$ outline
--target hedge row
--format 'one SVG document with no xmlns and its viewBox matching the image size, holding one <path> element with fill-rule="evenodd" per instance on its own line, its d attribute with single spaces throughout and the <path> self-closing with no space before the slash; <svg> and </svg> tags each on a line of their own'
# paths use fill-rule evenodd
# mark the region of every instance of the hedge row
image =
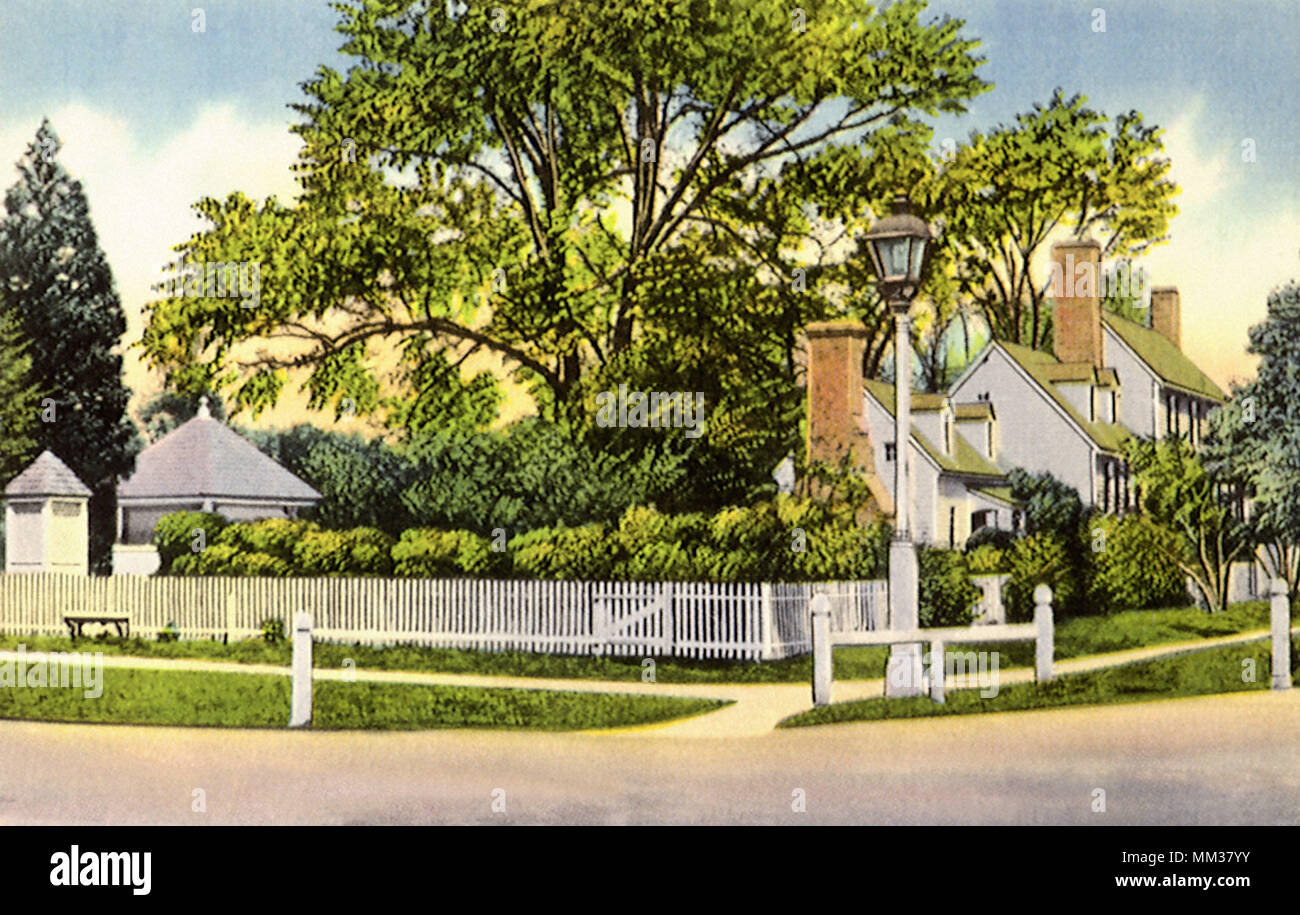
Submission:
<svg viewBox="0 0 1300 915">
<path fill-rule="evenodd" d="M 220 516 L 186 511 L 164 517 L 154 532 L 164 574 L 262 576 L 390 575 L 404 577 L 446 577 L 728 582 L 858 580 L 887 577 L 890 527 L 882 523 L 864 525 L 816 501 L 783 496 L 772 502 L 706 514 L 666 514 L 649 507 L 630 508 L 616 525 L 593 524 L 542 528 L 507 537 L 505 530 L 490 538 L 467 530 L 411 529 L 396 539 L 372 527 L 330 531 L 308 521 L 272 520 L 228 525 Z M 1077 538 L 1048 530 L 1021 537 L 979 537 L 964 553 L 924 548 L 920 551 L 922 623 L 926 625 L 966 623 L 978 596 L 970 576 L 1006 572 L 1010 577 L 1004 593 L 1010 619 L 1031 618 L 1033 587 L 1044 580 L 1052 586 L 1060 616 L 1182 604 L 1187 601 L 1184 575 L 1170 559 L 1177 544 L 1173 535 L 1142 517 L 1095 516 L 1081 523 Z"/>
<path fill-rule="evenodd" d="M 647 507 L 630 508 L 616 525 L 593 524 L 541 528 L 509 536 L 503 529 L 490 538 L 468 530 L 408 529 L 397 539 L 369 526 L 341 531 L 325 529 L 312 522 L 281 519 L 229 524 L 216 514 L 183 511 L 162 518 L 154 534 L 164 573 L 188 575 L 390 575 L 420 577 L 521 577 L 525 578 L 720 581 L 867 579 L 885 575 L 890 530 L 885 524 L 861 525 L 811 500 L 782 497 L 778 501 L 706 514 L 669 515 Z"/>
<path fill-rule="evenodd" d="M 162 559 L 162 574 L 257 576 L 386 575 L 409 577 L 463 577 L 592 580 L 662 580 L 723 582 L 861 580 L 887 577 L 890 528 L 882 523 L 859 525 L 851 516 L 812 500 L 783 496 L 772 502 L 712 514 L 666 514 L 649 507 L 630 508 L 616 525 L 593 524 L 535 529 L 508 538 L 503 530 L 489 538 L 467 530 L 411 529 L 396 539 L 376 529 L 326 530 L 311 522 L 279 519 L 230 524 L 214 514 L 184 512 L 166 516 L 157 526 L 154 539 Z M 923 624 L 964 624 L 979 596 L 959 552 L 921 550 Z"/>
</svg>

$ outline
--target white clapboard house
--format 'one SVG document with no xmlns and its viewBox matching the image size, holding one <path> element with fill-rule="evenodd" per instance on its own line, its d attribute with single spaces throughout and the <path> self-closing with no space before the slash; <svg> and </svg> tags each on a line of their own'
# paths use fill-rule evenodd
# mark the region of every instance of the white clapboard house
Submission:
<svg viewBox="0 0 1300 915">
<path fill-rule="evenodd" d="M 913 393 L 909 446 L 914 530 L 916 542 L 960 548 L 975 530 L 987 526 L 1013 531 L 1021 521 L 1004 474 L 1013 468 L 1049 473 L 1077 490 L 1086 505 L 1117 513 L 1130 509 L 1137 498 L 1120 451 L 1126 438 L 1183 435 L 1199 446 L 1207 412 L 1226 401 L 1225 393 L 1182 351 L 1180 299 L 1175 287 L 1157 287 L 1150 293 L 1150 327 L 1102 311 L 1099 281 L 1074 283 L 1073 276 L 1101 277 L 1100 245 L 1087 239 L 1052 246 L 1053 269 L 1066 279 L 1057 285 L 1053 314 L 1054 346 L 1050 354 L 996 339 L 990 342 L 943 394 Z M 851 322 L 827 322 L 808 327 L 809 458 L 834 461 L 851 452 L 886 517 L 894 512 L 894 386 L 862 378 L 865 329 Z M 1251 563 L 1234 570 L 1234 599 L 1258 595 L 1264 586 L 1263 574 Z"/>
</svg>

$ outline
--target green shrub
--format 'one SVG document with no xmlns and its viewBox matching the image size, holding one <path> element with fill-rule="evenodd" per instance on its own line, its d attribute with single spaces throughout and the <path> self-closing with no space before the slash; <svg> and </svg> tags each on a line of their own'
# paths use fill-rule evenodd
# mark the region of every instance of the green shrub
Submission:
<svg viewBox="0 0 1300 915">
<path fill-rule="evenodd" d="M 1105 612 L 1155 608 L 1185 604 L 1188 599 L 1185 574 L 1170 557 L 1178 554 L 1179 542 L 1176 535 L 1145 517 L 1130 515 L 1125 517 L 1097 516 L 1090 521 L 1088 532 L 1090 570 L 1088 595 L 1089 602 Z"/>
<path fill-rule="evenodd" d="M 1026 530 L 1029 535 L 1052 534 L 1065 539 L 1076 536 L 1085 510 L 1078 492 L 1049 473 L 1033 474 L 1019 468 L 1013 468 L 1007 475 L 1013 499 L 1024 507 Z"/>
<path fill-rule="evenodd" d="M 652 507 L 633 507 L 626 511 L 615 534 L 619 558 L 612 571 L 614 578 L 650 581 L 680 580 L 695 580 L 701 577 L 695 558 L 697 546 L 708 534 L 708 519 L 701 513 L 672 515 L 663 513 Z"/>
<path fill-rule="evenodd" d="M 1077 569 L 1071 558 L 1065 538 L 1050 532 L 1017 538 L 1009 554 L 1009 580 L 1004 590 L 1009 621 L 1027 621 L 1032 619 L 1034 609 L 1033 592 L 1038 583 L 1046 583 L 1052 588 L 1054 615 L 1058 618 L 1076 611 L 1079 594 Z"/>
<path fill-rule="evenodd" d="M 1009 566 L 1010 543 L 1007 549 L 1002 549 L 991 543 L 986 542 L 968 551 L 966 555 L 967 567 L 972 575 L 979 575 L 1000 574 L 1006 572 Z"/>
<path fill-rule="evenodd" d="M 730 507 L 720 510 L 709 519 L 709 538 L 714 548 L 726 552 L 744 552 L 770 562 L 774 552 L 780 553 L 782 547 L 788 552 L 791 539 L 778 516 L 776 508 L 771 502 L 745 507 Z"/>
<path fill-rule="evenodd" d="M 320 530 L 308 531 L 293 548 L 293 566 L 295 574 L 308 575 L 383 575 L 393 572 L 393 539 L 378 529 L 362 527 L 344 531 Z"/>
<path fill-rule="evenodd" d="M 276 644 L 284 641 L 286 634 L 285 625 L 283 619 L 277 618 L 267 618 L 262 621 L 261 626 L 263 638 L 267 643 Z"/>
<path fill-rule="evenodd" d="M 891 531 L 888 524 L 880 523 L 861 525 L 851 519 L 835 519 L 807 531 L 805 552 L 800 553 L 792 551 L 789 543 L 783 543 L 784 562 L 777 566 L 776 579 L 794 581 L 858 580 L 887 577 L 888 553 Z"/>
<path fill-rule="evenodd" d="M 157 637 L 158 642 L 175 642 L 179 640 L 179 628 L 174 620 L 170 620 L 163 629 L 159 630 Z"/>
<path fill-rule="evenodd" d="M 308 534 L 321 531 L 314 522 L 276 518 L 251 522 L 231 524 L 222 531 L 215 542 L 230 546 L 242 553 L 260 553 L 279 558 L 288 566 L 294 561 L 294 547 Z"/>
<path fill-rule="evenodd" d="M 204 573 L 214 575 L 230 575 L 244 577 L 288 577 L 294 574 L 292 567 L 289 562 L 280 557 L 264 553 L 250 553 L 236 552 L 229 558 L 227 568 Z"/>
<path fill-rule="evenodd" d="M 405 531 L 391 550 L 392 570 L 396 575 L 407 577 L 491 577 L 508 572 L 508 559 L 505 553 L 492 551 L 491 540 L 471 531 L 420 528 Z"/>
<path fill-rule="evenodd" d="M 541 528 L 512 538 L 508 546 L 516 574 L 532 578 L 574 580 L 588 579 L 595 580 L 609 579 L 621 558 L 616 539 L 604 524 L 590 524 L 576 527 Z"/>
<path fill-rule="evenodd" d="M 1008 551 L 1016 537 L 1015 532 L 986 526 L 976 530 L 967 538 L 964 549 L 968 556 L 981 547 L 992 547 L 1000 551 Z"/>
<path fill-rule="evenodd" d="M 216 543 L 200 553 L 183 555 L 176 560 L 173 566 L 173 574 L 199 576 L 285 577 L 293 573 L 290 563 L 279 557 L 257 552 L 247 552 L 229 543 Z"/>
<path fill-rule="evenodd" d="M 183 511 L 164 515 L 155 526 L 152 539 L 160 558 L 159 574 L 172 574 L 175 561 L 179 558 L 193 555 L 202 550 L 195 550 L 195 545 L 204 549 L 215 541 L 228 523 L 221 515 L 209 512 Z M 202 531 L 202 537 L 197 537 L 196 533 Z"/>
<path fill-rule="evenodd" d="M 964 555 L 960 551 L 935 549 L 922 546 L 918 548 L 919 572 L 919 608 L 920 622 L 923 627 L 952 626 L 966 626 L 974 619 L 973 609 L 980 599 L 981 591 L 972 583 Z"/>
</svg>

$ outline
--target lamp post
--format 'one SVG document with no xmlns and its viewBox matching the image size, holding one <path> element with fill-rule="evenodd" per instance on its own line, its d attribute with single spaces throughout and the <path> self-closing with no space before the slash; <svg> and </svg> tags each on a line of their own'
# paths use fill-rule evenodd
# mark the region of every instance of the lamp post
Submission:
<svg viewBox="0 0 1300 915">
<path fill-rule="evenodd" d="M 895 352 L 895 524 L 890 549 L 889 581 L 890 627 L 898 631 L 919 629 L 919 562 L 911 534 L 909 455 L 911 398 L 910 306 L 919 290 L 932 236 L 926 223 L 911 212 L 909 200 L 903 195 L 894 199 L 891 215 L 880 221 L 867 234 L 868 249 L 885 299 L 894 318 Z M 885 688 L 887 697 L 922 695 L 922 643 L 891 645 Z M 942 658 L 937 669 L 944 670 Z"/>
</svg>

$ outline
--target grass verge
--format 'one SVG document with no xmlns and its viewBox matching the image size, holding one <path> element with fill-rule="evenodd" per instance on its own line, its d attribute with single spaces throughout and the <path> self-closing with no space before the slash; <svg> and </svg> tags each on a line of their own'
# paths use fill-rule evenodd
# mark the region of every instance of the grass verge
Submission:
<svg viewBox="0 0 1300 915">
<path fill-rule="evenodd" d="M 618 658 L 514 652 L 489 652 L 404 645 L 380 647 L 318 643 L 314 650 L 314 665 L 323 668 L 342 668 L 346 659 L 361 669 L 639 682 L 644 672 L 641 657 Z M 1063 620 L 1056 627 L 1056 659 L 1062 659 L 1233 634 L 1268 627 L 1268 606 L 1264 601 L 1237 604 L 1214 616 L 1195 608 L 1148 610 Z M 292 652 L 287 642 L 272 644 L 259 639 L 226 644 L 207 640 L 165 642 L 109 637 L 77 640 L 75 649 L 142 657 L 200 659 L 288 666 Z M 787 683 L 811 681 L 811 657 L 807 655 L 777 661 L 757 662 L 655 658 L 655 681 L 683 683 Z M 882 678 L 889 649 L 875 646 L 845 646 L 834 652 L 834 676 L 841 681 Z M 967 645 L 953 651 L 999 651 L 1001 668 L 1032 666 L 1034 648 L 1031 642 Z M 67 637 L 0 635 L 0 648 L 13 649 L 23 643 L 29 651 L 69 651 L 75 647 Z"/>
<path fill-rule="evenodd" d="M 1263 641 L 1192 652 L 1156 660 L 1140 662 L 1102 670 L 1062 676 L 1046 684 L 1022 683 L 1003 686 L 994 697 L 983 698 L 978 689 L 949 690 L 944 704 L 936 704 L 926 696 L 903 699 L 873 699 L 827 705 L 789 717 L 777 725 L 784 728 L 857 721 L 989 713 L 1145 701 L 1266 689 L 1270 680 L 1270 643 Z M 1243 672 L 1250 669 L 1247 660 L 1253 661 L 1254 680 L 1243 682 Z M 1300 662 L 1300 654 L 1294 641 L 1292 648 L 1293 670 Z"/>
<path fill-rule="evenodd" d="M 460 727 L 560 731 L 621 727 L 665 721 L 705 713 L 729 704 L 719 700 L 560 691 L 323 681 L 314 685 L 313 729 L 415 730 Z M 290 680 L 286 676 L 251 674 L 143 670 L 104 668 L 101 697 L 91 699 L 78 688 L 0 688 L 0 718 L 71 722 L 256 728 L 284 728 L 290 712 Z"/>
</svg>

